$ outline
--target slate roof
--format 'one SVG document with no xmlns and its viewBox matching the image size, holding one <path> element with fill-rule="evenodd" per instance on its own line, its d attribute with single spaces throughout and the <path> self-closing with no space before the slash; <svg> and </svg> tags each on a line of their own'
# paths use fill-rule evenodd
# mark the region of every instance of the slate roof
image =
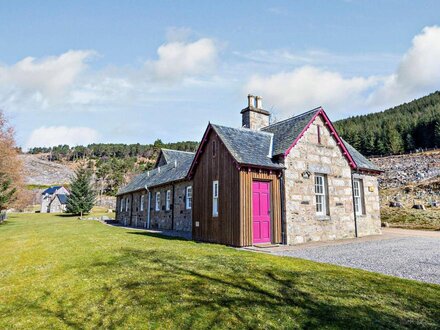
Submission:
<svg viewBox="0 0 440 330">
<path fill-rule="evenodd" d="M 178 151 L 173 151 L 170 160 L 173 160 L 167 164 L 146 172 L 140 174 L 134 177 L 134 179 L 127 185 L 123 187 L 118 191 L 117 195 L 119 195 L 144 189 L 146 185 L 149 189 L 150 188 L 181 180 L 185 178 L 191 165 L 193 159 L 195 155 L 194 153 Z M 176 165 L 174 161 L 178 161 Z"/>
<path fill-rule="evenodd" d="M 67 197 L 69 197 L 65 194 L 60 194 L 56 195 L 58 198 L 61 204 L 67 204 Z"/>
<path fill-rule="evenodd" d="M 167 149 L 161 149 L 161 153 L 162 153 L 165 159 L 167 164 L 170 164 L 175 162 L 176 160 L 179 164 L 181 162 L 185 162 L 188 158 L 189 157 L 194 157 L 194 153 L 192 152 L 181 151 L 177 150 Z"/>
<path fill-rule="evenodd" d="M 225 145 L 228 150 L 239 164 L 248 165 L 253 165 L 261 167 L 274 168 L 278 169 L 284 167 L 281 165 L 272 160 L 272 150 L 273 134 L 268 132 L 256 131 L 244 128 L 234 128 L 211 124 L 212 127 Z"/>
<path fill-rule="evenodd" d="M 262 128 L 262 131 L 266 132 L 273 133 L 274 137 L 273 144 L 273 156 L 283 154 L 287 150 L 310 121 L 321 109 L 320 107 L 304 113 Z"/>
<path fill-rule="evenodd" d="M 63 186 L 55 186 L 48 188 L 42 192 L 42 195 L 48 194 L 50 195 L 54 194 L 57 190 L 61 188 Z"/>
<path fill-rule="evenodd" d="M 378 171 L 382 172 L 382 170 L 364 156 L 352 146 L 347 142 L 343 139 L 341 138 L 349 153 L 352 157 L 357 166 L 358 169 L 364 169 L 369 170 Z"/>
</svg>

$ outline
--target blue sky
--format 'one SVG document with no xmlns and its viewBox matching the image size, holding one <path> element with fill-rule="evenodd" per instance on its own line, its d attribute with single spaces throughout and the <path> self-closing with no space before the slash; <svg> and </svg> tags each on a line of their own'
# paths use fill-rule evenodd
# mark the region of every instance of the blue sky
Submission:
<svg viewBox="0 0 440 330">
<path fill-rule="evenodd" d="M 247 93 L 262 95 L 264 107 L 281 119 L 322 105 L 334 120 L 356 114 L 378 111 L 440 89 L 440 3 L 436 1 L 352 1 L 113 1 L 0 1 L 0 107 L 15 126 L 18 144 L 25 147 L 66 143 L 74 145 L 100 142 L 149 143 L 160 137 L 164 141 L 199 140 L 208 121 L 238 127 L 240 123 L 239 110 L 244 107 Z"/>
</svg>

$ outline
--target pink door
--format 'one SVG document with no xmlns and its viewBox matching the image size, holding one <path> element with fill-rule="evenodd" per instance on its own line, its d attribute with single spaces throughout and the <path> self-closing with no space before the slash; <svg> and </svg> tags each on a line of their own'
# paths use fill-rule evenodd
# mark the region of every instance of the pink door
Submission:
<svg viewBox="0 0 440 330">
<path fill-rule="evenodd" d="M 270 203 L 270 189 L 269 182 L 253 181 L 252 191 L 253 195 L 252 197 L 253 215 L 253 243 L 271 243 L 271 226 Z"/>
</svg>

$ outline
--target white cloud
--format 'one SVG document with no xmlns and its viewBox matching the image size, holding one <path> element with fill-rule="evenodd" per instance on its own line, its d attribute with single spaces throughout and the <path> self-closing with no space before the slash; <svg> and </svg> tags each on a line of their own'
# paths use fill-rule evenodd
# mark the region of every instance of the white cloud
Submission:
<svg viewBox="0 0 440 330">
<path fill-rule="evenodd" d="M 265 75 L 255 75 L 250 78 L 245 86 L 245 91 L 261 95 L 267 99 L 269 103 L 277 106 L 283 115 L 288 115 L 321 105 L 335 113 L 354 114 L 368 111 L 381 110 L 386 107 L 398 104 L 440 89 L 440 27 L 435 26 L 424 28 L 421 34 L 414 37 L 411 48 L 403 55 L 396 72 L 384 76 L 366 75 L 345 76 L 338 71 L 325 69 L 317 66 L 305 65 L 290 71 Z M 306 62 L 307 58 L 284 52 L 277 53 L 278 58 L 293 62 Z M 256 60 L 269 61 L 270 57 L 266 52 L 254 53 L 247 55 Z M 315 64 L 329 55 L 317 53 L 311 59 Z"/>
<path fill-rule="evenodd" d="M 213 40 L 208 38 L 203 38 L 193 42 L 189 42 L 176 41 L 167 43 L 160 46 L 157 51 L 159 59 L 157 61 L 147 62 L 147 65 L 152 65 L 155 75 L 159 80 L 172 81 L 179 81 L 187 76 L 191 76 L 205 74 L 211 72 L 215 65 L 217 58 L 218 50 Z"/>
<path fill-rule="evenodd" d="M 362 94 L 377 83 L 377 78 L 372 77 L 368 78 L 359 77 L 345 78 L 339 73 L 319 69 L 308 65 L 292 71 L 280 73 L 269 76 L 262 76 L 256 75 L 251 78 L 246 86 L 246 90 L 257 95 L 261 95 L 271 103 L 279 107 L 281 111 L 287 114 L 304 111 L 321 105 L 325 107 L 338 108 L 343 107 L 344 104 L 356 102 Z"/>
<path fill-rule="evenodd" d="M 436 26 L 424 28 L 421 34 L 414 37 L 412 41 L 412 46 L 403 57 L 396 72 L 387 78 L 382 88 L 376 91 L 370 98 L 372 103 L 379 103 L 384 100 L 391 102 L 399 102 L 405 98 L 410 98 L 417 94 L 429 92 L 440 88 L 440 27 Z"/>
<path fill-rule="evenodd" d="M 85 62 L 95 53 L 91 51 L 72 50 L 58 56 L 51 56 L 38 60 L 32 57 L 27 57 L 11 66 L 0 66 L 0 86 L 9 88 L 10 93 L 14 93 L 18 94 L 22 97 L 33 97 L 39 99 L 44 98 L 49 99 L 61 96 L 74 82 L 86 68 Z"/>
<path fill-rule="evenodd" d="M 62 144 L 66 144 L 71 146 L 80 145 L 85 145 L 96 142 L 99 138 L 99 134 L 96 130 L 86 127 L 77 127 L 55 126 L 46 127 L 44 126 L 33 131 L 28 139 L 25 147 L 26 149 L 37 146 L 46 146 L 44 147 L 56 146 Z"/>
</svg>

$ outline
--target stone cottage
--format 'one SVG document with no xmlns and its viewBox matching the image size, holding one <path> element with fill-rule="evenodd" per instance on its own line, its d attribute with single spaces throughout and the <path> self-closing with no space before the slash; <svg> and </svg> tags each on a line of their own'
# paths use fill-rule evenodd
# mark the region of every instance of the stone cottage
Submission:
<svg viewBox="0 0 440 330">
<path fill-rule="evenodd" d="M 48 188 L 42 192 L 42 196 L 40 212 L 43 213 L 58 213 L 65 212 L 67 205 L 67 199 L 70 193 L 67 189 L 62 186 L 53 186 Z"/>
<path fill-rule="evenodd" d="M 185 229 L 190 229 L 194 240 L 238 246 L 247 246 L 257 244 L 296 244 L 311 241 L 331 240 L 376 234 L 380 234 L 380 214 L 377 176 L 381 171 L 339 136 L 324 110 L 320 107 L 273 124 L 269 123 L 270 113 L 262 108 L 261 98 L 248 95 L 248 107 L 242 110 L 242 128 L 233 128 L 209 123 L 196 154 L 191 156 L 191 164 L 181 167 L 182 174 L 178 181 L 182 185 L 191 186 L 192 222 Z M 163 203 L 159 198 L 159 212 L 155 217 L 155 223 L 161 223 L 162 228 L 178 228 L 164 224 Z M 172 168 L 162 151 L 155 172 L 160 168 L 159 163 Z M 150 174 L 145 173 L 128 186 L 139 180 L 143 182 L 136 186 L 141 187 Z M 161 180 L 161 186 L 168 185 L 168 192 L 174 185 L 174 178 L 165 182 Z M 181 200 L 185 200 L 185 195 L 180 195 Z M 124 218 L 117 214 L 120 221 Z M 186 169 L 187 176 L 182 175 Z"/>
<path fill-rule="evenodd" d="M 162 149 L 156 162 L 154 169 L 141 174 L 137 176 L 126 186 L 119 190 L 117 195 L 116 210 L 116 218 L 119 223 L 128 226 L 167 230 L 188 231 L 192 231 L 192 182 L 187 179 L 188 170 L 194 157 L 194 153 L 174 150 Z"/>
</svg>

